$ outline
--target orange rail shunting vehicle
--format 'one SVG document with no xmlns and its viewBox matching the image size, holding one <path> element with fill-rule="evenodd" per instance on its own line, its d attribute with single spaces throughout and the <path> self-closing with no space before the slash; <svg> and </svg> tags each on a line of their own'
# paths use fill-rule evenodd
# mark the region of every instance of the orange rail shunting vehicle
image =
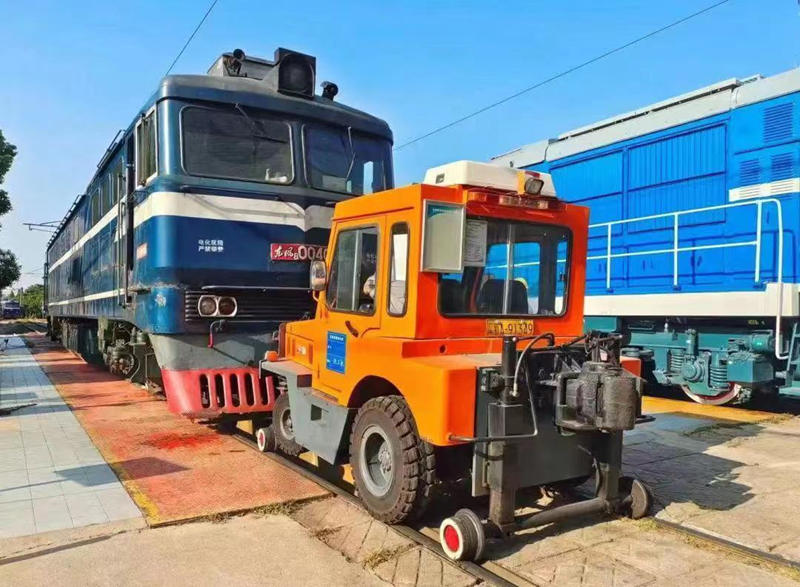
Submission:
<svg viewBox="0 0 800 587">
<path fill-rule="evenodd" d="M 440 533 L 444 551 L 454 559 L 480 559 L 486 538 L 499 538 L 517 530 L 593 512 L 626 513 L 638 518 L 649 510 L 650 494 L 640 482 L 620 476 L 623 430 L 632 429 L 640 417 L 641 380 L 620 367 L 618 338 L 582 334 L 588 209 L 558 201 L 550 175 L 464 161 L 429 170 L 423 183 L 337 203 L 326 261 L 312 263 L 311 286 L 319 297 L 315 318 L 286 324 L 278 350 L 261 363 L 261 371 L 279 392 L 270 426 L 256 431 L 260 446 L 297 454 L 307 448 L 332 465 L 349 461 L 360 499 L 374 517 L 393 524 L 420 514 L 440 486 L 469 478 L 473 496 L 490 494 L 490 509 L 487 521 L 465 508 L 443 522 Z M 516 492 L 524 487 L 581 483 L 595 477 L 598 496 L 524 517 L 516 515 Z"/>
</svg>

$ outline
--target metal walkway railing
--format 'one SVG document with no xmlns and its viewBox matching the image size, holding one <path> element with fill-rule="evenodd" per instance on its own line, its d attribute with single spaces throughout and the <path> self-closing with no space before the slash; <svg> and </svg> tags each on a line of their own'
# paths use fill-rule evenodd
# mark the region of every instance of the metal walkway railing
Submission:
<svg viewBox="0 0 800 587">
<path fill-rule="evenodd" d="M 612 260 L 621 258 L 650 255 L 671 254 L 673 263 L 673 286 L 677 288 L 679 284 L 679 254 L 692 251 L 744 247 L 755 247 L 754 281 L 758 283 L 761 277 L 761 259 L 763 206 L 774 205 L 777 213 L 778 235 L 777 266 L 776 282 L 778 286 L 778 306 L 776 312 L 776 339 L 775 354 L 778 359 L 787 359 L 781 352 L 781 335 L 780 331 L 783 301 L 783 276 L 784 232 L 781 202 L 774 198 L 764 198 L 666 213 L 593 224 L 589 226 L 590 230 L 605 228 L 606 246 L 606 254 L 589 256 L 586 260 L 606 260 L 606 289 L 611 290 L 612 272 Z M 702 245 L 680 246 L 680 219 L 689 215 L 753 205 L 756 209 L 755 222 L 755 238 L 751 240 Z M 653 249 L 616 253 L 612 253 L 613 229 L 616 226 L 667 218 L 672 218 L 673 243 L 671 248 Z"/>
</svg>

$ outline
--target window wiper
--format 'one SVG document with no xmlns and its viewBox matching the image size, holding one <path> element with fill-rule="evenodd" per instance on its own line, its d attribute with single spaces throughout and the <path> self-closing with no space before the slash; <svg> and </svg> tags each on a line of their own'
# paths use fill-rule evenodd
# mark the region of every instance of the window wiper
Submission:
<svg viewBox="0 0 800 587">
<path fill-rule="evenodd" d="M 350 178 L 354 165 L 356 156 L 353 144 L 352 135 L 352 126 L 347 126 L 347 132 L 349 147 L 351 155 L 350 161 L 345 179 L 345 186 L 350 179 Z"/>
<path fill-rule="evenodd" d="M 235 103 L 234 107 L 243 117 L 246 120 L 250 127 L 252 136 L 256 138 L 267 140 L 273 142 L 285 144 L 289 142 L 288 139 L 276 138 L 263 133 L 258 127 L 255 121 L 250 117 L 239 103 Z"/>
</svg>

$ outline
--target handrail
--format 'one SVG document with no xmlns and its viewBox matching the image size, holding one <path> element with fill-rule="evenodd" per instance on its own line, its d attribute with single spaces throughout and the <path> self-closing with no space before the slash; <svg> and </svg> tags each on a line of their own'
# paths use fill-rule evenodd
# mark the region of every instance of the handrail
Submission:
<svg viewBox="0 0 800 587">
<path fill-rule="evenodd" d="M 775 316 L 776 320 L 775 331 L 776 329 L 775 355 L 778 360 L 788 359 L 788 355 L 782 355 L 781 327 L 783 304 L 783 276 L 784 228 L 781 202 L 775 198 L 762 198 L 751 200 L 678 211 L 592 224 L 588 229 L 605 228 L 606 246 L 605 254 L 586 257 L 589 260 L 606 260 L 606 289 L 611 290 L 611 265 L 613 259 L 654 254 L 673 254 L 673 287 L 677 288 L 679 284 L 678 257 L 681 252 L 751 246 L 755 247 L 754 282 L 759 283 L 761 275 L 762 211 L 764 204 L 774 204 L 777 212 L 778 230 L 778 247 L 777 270 L 778 302 Z M 709 245 L 679 246 L 680 216 L 745 206 L 756 206 L 756 236 L 754 240 Z M 671 248 L 619 253 L 612 253 L 612 230 L 614 226 L 658 219 L 673 218 L 673 243 Z"/>
</svg>

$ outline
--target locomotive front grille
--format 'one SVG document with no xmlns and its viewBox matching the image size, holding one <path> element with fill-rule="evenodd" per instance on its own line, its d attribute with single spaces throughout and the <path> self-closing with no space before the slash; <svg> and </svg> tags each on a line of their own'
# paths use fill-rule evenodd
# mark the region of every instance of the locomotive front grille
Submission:
<svg viewBox="0 0 800 587">
<path fill-rule="evenodd" d="M 218 290 L 186 290 L 185 295 L 185 318 L 187 322 L 211 321 L 216 318 L 204 317 L 200 316 L 198 309 L 198 301 L 201 295 L 207 295 L 230 296 L 236 299 L 238 311 L 234 317 L 224 319 L 233 321 L 240 320 L 258 320 L 282 322 L 296 320 L 312 316 L 315 309 L 315 303 L 309 292 L 304 290 L 289 290 L 277 289 L 255 290 Z"/>
</svg>

